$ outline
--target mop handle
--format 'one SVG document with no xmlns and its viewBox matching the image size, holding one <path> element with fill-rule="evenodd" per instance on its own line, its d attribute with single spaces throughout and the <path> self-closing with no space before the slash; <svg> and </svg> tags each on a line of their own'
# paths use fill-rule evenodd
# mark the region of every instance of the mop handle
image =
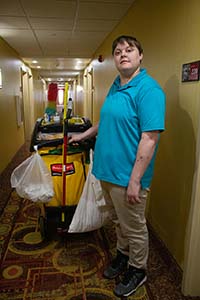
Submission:
<svg viewBox="0 0 200 300">
<path fill-rule="evenodd" d="M 66 118 L 67 114 L 67 110 L 68 92 L 68 83 L 65 83 L 64 103 L 63 121 L 63 152 L 62 150 L 63 156 L 63 162 L 62 166 L 63 166 L 62 170 L 63 182 L 63 192 L 62 205 L 65 206 L 66 204 L 66 182 L 67 164 L 67 145 L 68 141 L 67 134 L 67 127 L 66 129 L 67 122 Z"/>
</svg>

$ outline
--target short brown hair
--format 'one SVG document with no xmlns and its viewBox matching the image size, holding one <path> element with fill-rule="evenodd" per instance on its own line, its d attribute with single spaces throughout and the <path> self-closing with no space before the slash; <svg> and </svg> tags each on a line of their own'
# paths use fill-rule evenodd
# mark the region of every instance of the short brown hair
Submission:
<svg viewBox="0 0 200 300">
<path fill-rule="evenodd" d="M 118 43 L 123 44 L 125 42 L 126 42 L 131 46 L 136 46 L 137 50 L 138 48 L 139 54 L 142 54 L 143 53 L 143 49 L 140 42 L 134 37 L 125 35 L 122 35 L 120 36 L 113 41 L 112 48 L 112 56 L 114 53 L 114 51 L 117 46 Z"/>
</svg>

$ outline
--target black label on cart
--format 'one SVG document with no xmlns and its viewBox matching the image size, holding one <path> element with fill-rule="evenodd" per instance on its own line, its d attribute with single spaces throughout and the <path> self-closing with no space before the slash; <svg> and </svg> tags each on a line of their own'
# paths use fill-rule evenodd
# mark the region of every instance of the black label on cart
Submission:
<svg viewBox="0 0 200 300">
<path fill-rule="evenodd" d="M 61 164 L 52 164 L 51 167 L 51 176 L 62 176 L 63 170 L 63 165 Z M 73 161 L 72 163 L 67 163 L 65 173 L 67 174 L 65 175 L 70 175 L 75 173 L 75 169 Z"/>
</svg>

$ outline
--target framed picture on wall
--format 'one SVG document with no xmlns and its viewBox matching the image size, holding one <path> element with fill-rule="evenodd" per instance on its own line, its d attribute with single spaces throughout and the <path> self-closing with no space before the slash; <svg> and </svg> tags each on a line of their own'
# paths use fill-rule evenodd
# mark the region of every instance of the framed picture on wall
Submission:
<svg viewBox="0 0 200 300">
<path fill-rule="evenodd" d="M 199 80 L 200 76 L 200 61 L 194 61 L 196 62 L 187 63 L 182 65 L 182 82 L 197 81 Z"/>
</svg>

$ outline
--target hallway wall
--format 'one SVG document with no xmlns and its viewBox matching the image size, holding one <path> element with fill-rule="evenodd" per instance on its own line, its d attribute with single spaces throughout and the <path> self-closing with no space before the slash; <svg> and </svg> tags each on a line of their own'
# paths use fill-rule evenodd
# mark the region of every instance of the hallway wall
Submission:
<svg viewBox="0 0 200 300">
<path fill-rule="evenodd" d="M 42 116 L 44 112 L 46 96 L 45 91 L 45 87 L 41 80 L 38 77 L 37 71 L 32 71 L 32 76 L 26 72 L 21 72 L 22 65 L 24 65 L 18 55 L 4 40 L 0 38 L 0 66 L 2 73 L 2 77 L 3 85 L 1 90 L 0 88 L 0 126 L 1 130 L 0 165 L 0 174 L 8 165 L 16 153 L 24 143 L 26 138 L 29 139 L 31 135 L 36 119 Z M 22 113 L 25 117 L 20 127 L 17 121 L 17 113 L 16 96 L 21 97 L 23 106 L 22 109 Z M 22 90 L 25 92 L 22 98 Z"/>
<path fill-rule="evenodd" d="M 36 122 L 36 119 L 41 117 L 44 115 L 45 109 L 48 103 L 47 96 L 47 88 L 48 88 L 45 82 L 41 81 L 40 77 L 39 76 L 39 72 L 36 70 L 32 70 L 33 78 L 33 93 L 34 105 L 34 119 Z"/>
<path fill-rule="evenodd" d="M 182 64 L 198 60 L 200 51 L 200 42 L 199 38 L 200 32 L 200 20 L 199 16 L 200 6 L 200 0 L 171 0 L 167 1 L 153 0 L 136 0 L 127 14 L 116 28 L 107 38 L 95 54 L 91 64 L 94 76 L 94 103 L 93 107 L 94 117 L 94 123 L 98 122 L 100 109 L 109 87 L 117 73 L 113 65 L 111 53 L 111 43 L 118 35 L 127 34 L 136 36 L 142 43 L 144 50 L 144 56 L 143 65 L 149 72 L 162 86 L 166 94 L 167 99 L 166 130 L 162 135 L 155 168 L 155 174 L 151 191 L 148 215 L 148 220 L 166 245 L 178 263 L 182 268 L 184 257 L 184 244 L 186 229 L 190 207 L 193 176 L 195 165 L 195 151 L 200 105 L 200 82 L 181 83 Z M 104 59 L 103 63 L 98 63 L 98 57 L 101 53 Z"/>
<path fill-rule="evenodd" d="M 22 64 L 16 52 L 11 48 L 0 38 L 0 66 L 2 73 L 2 89 L 0 89 L 0 126 L 1 130 L 0 165 L 0 174 L 11 160 L 17 151 L 22 145 L 24 142 L 24 126 L 18 127 L 17 123 L 16 104 L 16 96 L 20 96 L 21 78 L 21 73 L 20 68 Z"/>
</svg>

